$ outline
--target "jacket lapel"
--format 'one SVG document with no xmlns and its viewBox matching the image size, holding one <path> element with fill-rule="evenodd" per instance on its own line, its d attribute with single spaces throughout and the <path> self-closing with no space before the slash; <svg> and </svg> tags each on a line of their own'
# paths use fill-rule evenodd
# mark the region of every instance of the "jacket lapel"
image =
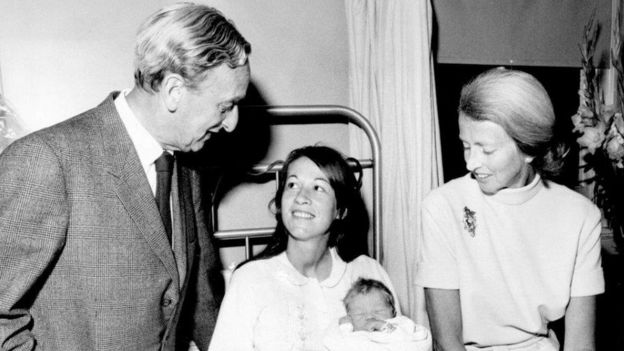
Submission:
<svg viewBox="0 0 624 351">
<path fill-rule="evenodd" d="M 111 94 L 95 111 L 96 115 L 100 118 L 102 123 L 100 144 L 103 145 L 103 161 L 106 165 L 108 173 L 112 176 L 116 194 L 141 233 L 149 246 L 160 259 L 171 276 L 174 282 L 178 282 L 178 274 L 174 256 L 148 181 L 133 144 L 115 108 L 113 100 L 116 94 Z"/>
</svg>

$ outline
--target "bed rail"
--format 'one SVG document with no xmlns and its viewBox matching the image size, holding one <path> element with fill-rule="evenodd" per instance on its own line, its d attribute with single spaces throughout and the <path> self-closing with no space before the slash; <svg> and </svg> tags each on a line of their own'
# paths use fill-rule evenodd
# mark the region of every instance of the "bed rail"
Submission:
<svg viewBox="0 0 624 351">
<path fill-rule="evenodd" d="M 315 105 L 301 106 L 250 106 L 244 108 L 247 113 L 255 111 L 267 113 L 269 117 L 269 122 L 273 125 L 280 125 L 297 124 L 303 121 L 314 123 L 315 118 L 326 121 L 330 118 L 336 118 L 335 123 L 340 123 L 345 121 L 358 127 L 366 134 L 371 147 L 371 159 L 358 159 L 362 169 L 372 169 L 371 222 L 373 247 L 371 253 L 376 260 L 381 260 L 382 256 L 381 237 L 382 239 L 381 204 L 381 154 L 379 138 L 369 121 L 357 111 L 343 106 L 331 105 Z M 270 236 L 275 228 L 270 227 L 266 228 L 235 229 L 219 230 L 215 223 L 214 234 L 215 238 L 220 241 L 227 240 L 238 240 L 243 239 L 245 244 L 245 257 L 249 258 L 252 254 L 253 249 L 251 239 Z M 254 173 L 275 173 L 276 181 L 282 164 L 258 164 L 253 167 Z M 213 218 L 216 218 L 216 206 L 213 206 Z"/>
</svg>

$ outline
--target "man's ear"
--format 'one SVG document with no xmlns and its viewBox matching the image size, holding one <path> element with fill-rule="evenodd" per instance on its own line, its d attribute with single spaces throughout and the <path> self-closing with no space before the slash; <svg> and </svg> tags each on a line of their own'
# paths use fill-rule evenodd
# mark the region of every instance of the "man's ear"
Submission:
<svg viewBox="0 0 624 351">
<path fill-rule="evenodd" d="M 165 76 L 161 84 L 161 88 L 160 92 L 162 100 L 169 112 L 175 112 L 178 108 L 180 102 L 183 96 L 186 92 L 186 87 L 184 83 L 184 79 L 178 74 L 167 73 Z"/>
</svg>

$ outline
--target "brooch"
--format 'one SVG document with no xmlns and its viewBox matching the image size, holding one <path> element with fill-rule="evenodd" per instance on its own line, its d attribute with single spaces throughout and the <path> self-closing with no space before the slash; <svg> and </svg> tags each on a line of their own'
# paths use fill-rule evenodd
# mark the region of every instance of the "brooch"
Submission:
<svg viewBox="0 0 624 351">
<path fill-rule="evenodd" d="M 475 237 L 476 225 L 476 220 L 475 216 L 476 212 L 469 209 L 469 208 L 465 206 L 464 209 L 463 225 L 465 230 L 467 230 L 471 237 Z"/>
</svg>

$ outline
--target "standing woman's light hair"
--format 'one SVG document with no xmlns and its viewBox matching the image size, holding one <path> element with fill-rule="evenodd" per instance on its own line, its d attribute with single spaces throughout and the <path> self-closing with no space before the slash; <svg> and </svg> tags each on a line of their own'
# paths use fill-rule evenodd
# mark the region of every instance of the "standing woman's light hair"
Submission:
<svg viewBox="0 0 624 351">
<path fill-rule="evenodd" d="M 238 31 L 233 24 L 217 10 L 208 6 L 190 3 L 178 3 L 162 9 L 150 16 L 139 28 L 135 50 L 135 83 L 137 87 L 149 92 L 156 92 L 166 73 L 179 74 L 190 88 L 195 88 L 197 83 L 201 82 L 205 77 L 206 72 L 210 69 L 225 63 L 232 69 L 247 64 L 248 56 L 251 51 L 251 46 Z"/>
<path fill-rule="evenodd" d="M 567 146 L 554 141 L 555 114 L 552 104 L 547 92 L 539 81 L 531 75 L 525 72 L 498 67 L 487 71 L 481 74 L 462 88 L 458 112 L 477 121 L 490 121 L 500 125 L 515 142 L 522 153 L 534 158 L 530 165 L 545 179 L 550 179 L 559 175 L 564 164 L 564 159 L 567 153 Z"/>
</svg>

